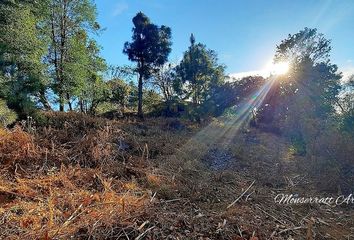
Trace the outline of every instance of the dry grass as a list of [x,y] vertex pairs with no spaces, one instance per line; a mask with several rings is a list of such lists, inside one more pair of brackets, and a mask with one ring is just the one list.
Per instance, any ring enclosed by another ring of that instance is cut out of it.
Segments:
[[[288,239],[291,235],[298,239],[305,239],[307,225],[315,218],[314,230],[320,237],[327,233],[333,236],[350,236],[350,227],[354,226],[351,210],[339,220],[341,225],[329,228],[316,219],[337,219],[338,208],[330,211],[317,208],[309,214],[307,207],[278,207],[271,198],[279,189],[294,192],[318,194],[315,188],[310,186],[295,164],[304,160],[289,154],[289,144],[278,136],[256,131],[241,131],[229,137],[224,145],[219,136],[228,129],[228,124],[218,120],[202,126],[174,119],[149,119],[145,122],[140,122],[135,119],[113,121],[77,114],[47,113],[45,123],[22,129],[18,127],[12,130],[0,130],[0,239],[189,239],[270,239]],[[241,200],[231,208],[226,209],[253,180],[257,180],[249,201]],[[226,169],[210,170],[208,160],[233,160]],[[304,228],[294,231],[282,231],[299,225]],[[296,186],[289,185],[288,179]]]
[[182,134],[174,130],[174,122],[157,119],[142,123],[132,120],[116,122],[74,113],[45,113],[43,121],[34,125],[24,124],[11,130],[0,129],[0,163],[2,167],[0,178],[0,239],[19,239],[25,237],[29,239],[107,239],[130,238],[140,236],[150,225],[140,226],[152,215],[151,211],[155,211],[155,200],[162,198],[168,199],[176,196],[177,186],[169,173],[155,166],[158,160],[167,155],[174,153],[176,147],[183,144],[196,126],[184,130]]
[[10,131],[5,130],[0,128],[0,164],[4,167],[18,163],[31,163],[31,164],[39,158],[40,154],[38,150],[38,147],[34,144],[33,137],[17,126],[14,130]]
[[29,239],[37,239],[100,238],[112,238],[125,235],[136,235],[140,233],[137,229],[138,217],[144,214],[144,210],[150,193],[140,187],[138,182],[132,179],[131,172],[126,165],[122,163],[122,159],[130,154],[121,152],[117,146],[117,142],[124,134],[122,130],[99,119],[95,122],[90,118],[71,113],[65,116],[60,115],[58,124],[51,117],[57,118],[58,113],[48,117],[48,126],[34,128],[34,134],[30,134],[18,127],[12,130],[0,129],[0,163],[2,167],[0,183],[0,239],[19,239],[25,237]]
[[106,238],[114,236],[122,233],[112,231],[112,227],[118,224],[125,228],[135,224],[135,216],[142,214],[147,200],[147,193],[136,187],[132,189],[123,184],[119,186],[112,181],[99,175],[103,173],[87,169],[63,167],[55,174],[33,179],[23,178],[16,178],[16,181],[7,181],[2,178],[0,189],[0,194],[3,196],[5,204],[1,205],[0,209],[3,223],[0,228],[0,238],[5,238],[10,236],[15,239],[26,237],[32,239],[65,239],[75,236],[85,235],[87,237]]

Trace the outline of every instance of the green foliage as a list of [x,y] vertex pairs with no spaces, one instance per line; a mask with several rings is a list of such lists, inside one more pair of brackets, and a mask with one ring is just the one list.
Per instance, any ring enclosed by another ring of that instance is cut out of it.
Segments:
[[306,28],[297,33],[292,35],[291,34],[278,45],[276,49],[276,53],[274,59],[276,62],[281,61],[286,61],[290,63],[294,68],[296,64],[306,61],[310,60],[314,63],[325,63],[329,61],[330,56],[331,46],[330,45],[331,41],[325,38],[323,34],[317,32],[317,29]]
[[288,111],[300,111],[300,108],[306,108],[306,111],[302,114],[312,115],[312,117],[317,117],[324,118],[334,114],[335,112],[335,105],[338,100],[338,95],[341,89],[340,82],[341,76],[338,72],[337,66],[328,62],[329,63],[321,63],[315,64],[311,61],[305,61],[298,65],[298,71],[287,78],[279,79],[279,83],[274,87],[278,88],[277,92],[273,98],[277,98],[278,104],[286,105]]
[[128,109],[132,110],[136,110],[138,101],[137,96],[137,88],[135,85],[133,80],[135,76],[135,69],[129,66],[110,66],[108,70],[108,76],[107,76],[110,80],[106,83],[108,91],[108,96],[107,100],[109,103],[104,105],[109,107],[111,111],[115,111],[119,110],[123,114]]
[[138,94],[138,88],[134,82],[132,81],[131,80],[128,84],[130,89],[128,99],[128,108],[129,108],[135,111],[138,109],[138,101],[139,103]]
[[140,12],[132,19],[134,26],[133,30],[132,42],[127,42],[125,43],[123,52],[128,55],[129,60],[139,63],[138,70],[139,74],[142,74],[145,79],[151,75],[153,69],[164,64],[167,60],[168,56],[171,51],[171,29],[163,25],[160,27],[156,25],[151,23],[148,17],[141,12]]
[[8,108],[5,101],[0,99],[0,127],[5,127],[15,122],[17,118],[17,117],[16,113]]
[[325,39],[323,35],[318,33],[316,29],[310,29],[306,28],[297,34],[291,35],[278,46],[274,61],[289,61],[292,65],[292,70],[288,75],[276,78],[265,103],[271,106],[261,114],[264,119],[273,119],[278,125],[282,125],[286,129],[298,129],[290,124],[291,121],[297,121],[300,115],[304,119],[327,118],[335,113],[335,105],[338,100],[338,94],[340,90],[340,82],[341,76],[336,65],[330,63],[329,59],[331,47],[330,40]]
[[290,96],[293,98],[309,98],[317,113],[317,115],[324,115],[329,113],[333,113],[334,105],[337,101],[338,94],[340,90],[340,82],[341,76],[338,72],[338,67],[330,62],[331,41],[325,38],[323,34],[317,32],[317,29],[312,29],[306,28],[295,34],[291,35],[277,46],[276,55],[275,53],[274,61],[286,61],[291,63],[292,69],[290,76],[282,81],[281,81],[279,86],[281,89],[280,94],[285,96]]
[[34,107],[33,99],[38,97],[44,106],[45,98],[43,94],[47,86],[45,70],[45,66],[42,61],[43,57],[45,53],[47,40],[42,34],[45,29],[39,22],[46,16],[45,7],[46,1],[37,2],[11,1],[2,1],[0,4],[0,63],[1,89],[0,96],[6,99],[9,105],[21,114],[24,115],[28,113],[27,107]]
[[62,0],[56,1],[52,0],[50,6],[50,16],[45,23],[50,30],[50,35],[51,41],[48,56],[53,81],[52,85],[54,93],[57,94],[61,112],[63,111],[65,102],[69,104],[69,110],[73,109],[71,101],[79,97],[80,107],[81,111],[88,111],[88,109],[84,109],[84,105],[90,104],[89,109],[90,111],[98,105],[96,103],[102,94],[102,91],[96,92],[92,92],[98,84],[100,87],[102,84],[98,82],[100,72],[104,71],[106,67],[103,59],[99,57],[99,49],[95,41],[89,38],[88,32],[98,33],[99,27],[96,21],[96,8],[92,1],[88,0],[80,0],[76,1],[70,0]]
[[176,94],[173,87],[174,87],[174,82],[176,78],[176,70],[174,66],[170,63],[164,65],[156,71],[153,75],[153,85],[157,87],[162,94],[164,98],[165,101],[168,102],[172,100],[176,97]]
[[75,51],[76,54],[80,54],[77,63],[73,63],[69,69],[74,66],[76,66],[76,69],[72,69],[76,76],[75,81],[71,86],[72,91],[70,95],[78,98],[79,102],[80,111],[87,113],[95,113],[98,105],[102,102],[108,100],[109,90],[109,86],[104,82],[102,74],[107,68],[105,61],[99,55],[99,49],[95,41],[89,40],[86,44],[82,49],[82,51]]
[[96,114],[98,105],[108,100],[109,98],[110,91],[109,87],[106,82],[105,83],[103,79],[100,75],[92,74],[86,81],[82,87],[80,88],[80,92],[78,96],[79,101],[78,102],[78,106],[80,110],[80,112],[85,113]]
[[162,102],[162,98],[160,94],[159,94],[153,90],[145,90],[144,93],[145,96],[143,100],[143,108],[145,112],[150,112],[154,110],[156,106],[160,104]]
[[[218,116],[225,113],[224,112],[226,109],[232,107],[236,107],[236,108],[240,105],[245,104],[245,101],[247,101],[263,87],[267,80],[260,76],[248,76],[250,77],[245,77],[241,79],[232,79],[220,85],[215,88],[211,97],[207,102],[214,102],[214,109],[210,107],[209,111],[213,110],[212,111],[214,115]],[[211,106],[212,104],[207,104]]]
[[300,135],[294,135],[290,137],[292,145],[292,149],[291,149],[294,155],[298,155],[303,156],[306,154],[306,144],[302,136]]
[[105,91],[101,74],[106,68],[104,60],[99,57],[99,49],[96,43],[88,37],[88,31],[95,32],[99,29],[96,19],[96,9],[91,0],[69,1],[62,0],[58,1],[51,0],[39,1],[21,1],[6,1],[0,3],[0,30],[2,34],[0,38],[0,51],[1,89],[0,96],[6,99],[9,105],[18,111],[23,116],[34,113],[35,107],[39,103],[46,109],[52,109],[45,94],[50,89],[59,96],[59,100],[61,111],[64,107],[64,103],[69,103],[69,108],[73,110],[72,101],[79,102],[80,109],[85,112],[92,111],[103,98]]
[[138,92],[138,114],[141,118],[143,115],[143,111],[142,107],[143,101],[143,80],[149,78],[155,69],[167,62],[168,56],[171,51],[171,28],[162,25],[161,27],[151,23],[148,17],[141,12],[139,12],[133,19],[134,26],[133,30],[132,42],[126,42],[124,45],[123,53],[127,55],[130,61],[137,62],[137,72],[139,73]]
[[[317,155],[318,147],[314,144],[314,140],[322,136],[322,135],[330,125],[335,125],[336,106],[339,100],[338,96],[341,88],[340,83],[341,75],[338,71],[338,67],[330,62],[330,40],[327,39],[315,29],[310,29],[306,28],[295,35],[290,35],[278,45],[274,61],[286,61],[292,64],[291,71],[286,76],[272,76],[273,84],[269,92],[259,115],[262,123],[272,126],[272,129],[279,129],[282,134],[289,139],[292,145],[292,150],[293,154],[310,156]],[[328,156],[323,156],[323,158],[328,158]]]
[[158,103],[157,105],[154,105],[153,109],[150,113],[151,116],[160,117],[158,116],[169,117],[188,117],[188,115],[186,113],[187,107],[187,103],[182,102],[176,99],[177,100],[172,100]]
[[182,99],[191,99],[194,104],[197,105],[207,101],[213,94],[213,90],[224,81],[224,74],[225,66],[218,64],[217,54],[212,50],[207,49],[206,46],[200,43],[195,44],[195,39],[192,33],[191,40],[191,44],[188,50],[185,52],[182,60],[176,68],[177,78],[174,84],[174,89]]
[[124,80],[119,79],[115,79],[107,82],[108,85],[110,90],[110,96],[109,98],[110,102],[117,104],[121,107],[123,113],[125,109],[128,104],[129,104],[130,96],[133,90],[131,85],[127,84]]

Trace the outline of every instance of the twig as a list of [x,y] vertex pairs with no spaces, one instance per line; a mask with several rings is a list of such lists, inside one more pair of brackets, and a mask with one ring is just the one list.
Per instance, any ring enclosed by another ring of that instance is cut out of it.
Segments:
[[276,225],[276,228],[272,233],[269,238],[270,239],[272,239],[276,234],[279,228],[279,225]]
[[256,192],[254,191],[252,192],[246,196],[245,201],[247,202],[250,196],[254,193]]
[[163,201],[163,203],[167,203],[183,200],[180,198],[176,199],[175,199]]
[[141,237],[144,237],[146,233],[150,231],[154,228],[156,227],[154,226],[152,227],[151,227],[146,230],[137,237],[136,236],[135,240],[139,240],[143,238]]
[[298,227],[297,227],[285,229],[279,232],[278,234],[281,234],[289,231],[293,231],[301,229],[308,229],[306,227],[300,226]]
[[145,225],[149,223],[148,219],[147,221],[146,221],[140,225],[138,229],[139,231],[143,229]]
[[69,223],[75,219],[76,219],[79,214],[77,214],[81,209],[83,205],[84,204],[80,204],[79,206],[70,217],[66,220],[62,226],[63,227],[67,227],[65,226],[69,225]]
[[155,192],[150,200],[151,203],[153,201],[155,197],[157,192]]
[[116,202],[107,202],[103,203],[93,204],[86,207],[87,208],[80,212],[78,212],[82,209],[83,205],[84,204],[80,204],[79,206],[74,212],[63,224],[55,233],[53,236],[53,238],[60,232],[62,228],[66,227],[74,220],[78,217],[85,213],[88,209],[94,207],[103,205],[112,204],[116,204]]
[[242,231],[240,229],[238,225],[236,225],[239,233],[240,235],[238,236],[242,237],[243,235],[242,236]]
[[251,185],[248,186],[248,187],[236,200],[229,205],[228,205],[227,209],[231,207],[241,199],[246,193],[253,185],[255,183],[255,179],[251,184]]

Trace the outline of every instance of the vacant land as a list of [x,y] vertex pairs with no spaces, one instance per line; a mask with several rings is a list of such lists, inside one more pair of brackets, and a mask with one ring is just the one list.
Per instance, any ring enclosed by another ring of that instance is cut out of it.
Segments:
[[0,192],[0,239],[202,239],[352,239],[354,231],[354,205],[329,206],[322,204],[275,204],[274,197],[279,193],[323,197],[339,193],[328,193],[326,186],[331,183],[329,175],[324,185],[308,176],[308,159],[294,155],[290,146],[282,137],[251,128],[239,126],[230,118],[213,119],[203,124],[198,124],[176,119],[148,119],[143,123],[134,119],[110,120],[71,113],[49,113],[42,123],[32,124],[28,122],[11,130],[0,130],[0,155],[1,171]]

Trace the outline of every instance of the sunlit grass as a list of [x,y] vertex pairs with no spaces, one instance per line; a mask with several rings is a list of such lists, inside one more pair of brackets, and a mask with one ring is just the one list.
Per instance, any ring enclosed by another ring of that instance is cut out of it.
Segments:
[[222,116],[218,118],[205,127],[191,138],[186,144],[181,147],[178,151],[177,157],[183,157],[190,160],[202,157],[213,145],[217,144],[221,146],[227,147],[230,143],[243,127],[249,123],[252,118],[254,113],[261,107],[267,95],[276,79],[276,75],[269,78],[262,87],[249,96],[247,100],[235,107],[236,113],[231,116]]

